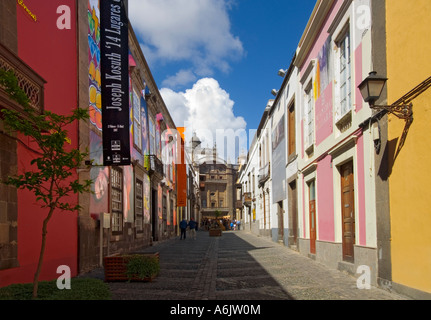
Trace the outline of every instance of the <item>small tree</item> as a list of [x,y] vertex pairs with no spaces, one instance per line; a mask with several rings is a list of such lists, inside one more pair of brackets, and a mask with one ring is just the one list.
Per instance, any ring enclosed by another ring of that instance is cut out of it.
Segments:
[[33,297],[37,298],[39,277],[42,267],[47,237],[48,224],[56,210],[73,212],[80,209],[80,205],[72,205],[66,200],[70,195],[79,193],[90,192],[92,181],[87,179],[83,184],[71,177],[84,161],[88,153],[82,153],[78,150],[68,147],[69,141],[67,127],[76,121],[88,118],[88,111],[79,108],[75,109],[71,115],[67,116],[60,115],[47,111],[40,115],[30,106],[28,98],[18,85],[16,78],[13,73],[0,70],[0,84],[12,98],[22,105],[25,111],[21,113],[5,109],[1,110],[1,114],[4,121],[5,129],[11,133],[19,133],[32,139],[38,146],[37,157],[30,162],[32,169],[7,179],[3,183],[14,186],[18,189],[31,191],[36,197],[36,201],[42,208],[47,210],[47,215],[43,222],[42,233],[42,241],[37,269],[34,276],[33,289]]

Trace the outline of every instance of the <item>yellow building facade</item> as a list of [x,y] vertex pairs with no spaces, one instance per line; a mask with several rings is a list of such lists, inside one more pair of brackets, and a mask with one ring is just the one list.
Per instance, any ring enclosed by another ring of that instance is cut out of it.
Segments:
[[[431,189],[428,184],[431,179],[431,132],[430,128],[431,120],[431,87],[412,101],[413,105],[414,120],[407,133],[404,145],[397,156],[395,151],[390,153],[389,162],[390,173],[389,181],[391,232],[392,283],[431,294]],[[388,103],[392,104],[431,76],[431,42],[430,34],[431,0],[417,0],[413,1],[397,0],[386,1],[387,57]],[[399,147],[405,126],[405,122],[389,114],[388,133],[388,141],[394,151]]]

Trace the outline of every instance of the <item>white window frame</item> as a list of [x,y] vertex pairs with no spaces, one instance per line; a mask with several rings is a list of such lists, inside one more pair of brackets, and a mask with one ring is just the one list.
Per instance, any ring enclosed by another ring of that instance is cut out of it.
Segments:
[[311,157],[314,152],[314,147],[316,140],[315,108],[314,89],[314,79],[316,72],[316,68],[317,64],[315,58],[309,62],[307,67],[304,71],[302,78],[300,79],[302,94],[302,103],[301,110],[303,121],[303,138],[304,148],[307,155]]
[[150,148],[150,154],[153,155],[157,155],[156,145],[155,136],[156,127],[155,129],[155,123],[151,116],[149,114],[149,130]]
[[132,106],[133,104],[133,124],[134,128],[133,133],[134,139],[134,144],[141,152],[142,148],[142,131],[141,112],[140,95],[136,89],[133,89]]
[[[335,72],[336,82],[336,100],[335,121],[338,122],[352,112],[353,108],[353,70],[352,43],[351,38],[350,23],[348,23],[341,31],[339,35],[336,39],[335,44],[337,49],[335,62],[336,66],[335,65],[336,74]],[[343,66],[343,61],[345,62],[345,66]]]
[[315,103],[313,95],[314,93],[313,87],[313,83],[311,80],[306,87],[305,85],[304,96],[304,101],[305,105],[304,112],[304,121],[305,119],[304,128],[304,136],[305,150],[311,150],[315,143],[315,118],[314,114],[315,110]]

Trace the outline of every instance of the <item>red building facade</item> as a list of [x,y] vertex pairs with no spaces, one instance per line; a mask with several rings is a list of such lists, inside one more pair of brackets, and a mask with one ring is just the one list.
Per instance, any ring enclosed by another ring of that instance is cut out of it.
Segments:
[[[7,24],[6,29],[13,32],[1,35],[0,41],[5,52],[13,53],[18,64],[11,63],[6,54],[0,57],[5,65],[12,64],[12,69],[22,71],[24,79],[28,86],[32,86],[33,80],[27,76],[31,70],[45,81],[44,88],[37,92],[42,108],[61,114],[70,114],[77,106],[77,54],[75,6],[75,0],[60,0],[46,1],[28,0],[20,1],[6,0],[1,3],[1,14],[9,16],[6,21],[2,19],[2,25]],[[9,195],[7,199],[3,198],[2,204],[6,209],[6,215],[3,211],[2,223],[10,228],[2,228],[2,243],[0,247],[2,261],[14,261],[0,266],[0,287],[14,283],[32,282],[37,265],[41,246],[42,224],[47,212],[38,205],[34,196],[29,191],[18,191],[1,184],[0,188],[7,191]],[[40,280],[53,279],[60,264],[70,266],[72,277],[78,273],[77,251],[78,243],[77,213],[56,212],[48,226],[47,245]],[[18,136],[19,140],[11,153],[9,171],[6,163],[2,160],[3,179],[12,173],[20,173],[31,168],[30,163],[35,156],[33,147],[28,139]],[[77,123],[68,128],[72,148],[78,148],[78,136]],[[78,195],[68,198],[71,204],[78,204]],[[3,132],[0,138],[3,143],[8,139]],[[12,201],[11,193],[16,194],[16,203]],[[2,102],[1,107],[8,107],[7,102]],[[33,95],[34,91],[28,90],[27,95]],[[77,178],[77,172],[72,178]]]
[[[0,68],[14,71],[19,78],[20,85],[31,99],[31,105],[41,112],[48,110],[58,114],[70,115],[76,107],[88,108],[90,120],[73,123],[68,129],[71,148],[89,153],[88,161],[93,160],[93,165],[89,168],[83,165],[71,179],[93,180],[92,193],[71,196],[68,200],[72,206],[78,204],[83,208],[78,212],[56,212],[48,225],[47,243],[40,280],[52,280],[58,277],[57,268],[64,265],[70,268],[72,277],[101,266],[104,256],[125,252],[135,251],[176,235],[177,215],[176,165],[162,160],[162,149],[168,150],[171,157],[176,153],[175,148],[167,149],[168,136],[176,132],[176,127],[158,90],[131,25],[129,25],[129,97],[131,160],[131,166],[102,167],[102,132],[100,52],[100,6],[98,0],[52,0],[48,1],[28,0],[1,0],[0,5]],[[0,118],[0,288],[11,284],[32,282],[39,258],[42,235],[42,224],[47,214],[36,202],[35,196],[26,191],[20,191],[1,183],[1,181],[29,169],[37,151],[28,139],[11,137],[4,130]],[[0,85],[0,108],[23,109],[10,99]]]

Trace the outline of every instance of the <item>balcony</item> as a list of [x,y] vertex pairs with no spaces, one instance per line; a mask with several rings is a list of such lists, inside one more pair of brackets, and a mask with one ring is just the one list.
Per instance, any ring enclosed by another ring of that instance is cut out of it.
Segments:
[[235,204],[235,209],[241,209],[243,208],[243,204],[242,200],[237,200]]
[[244,193],[243,196],[243,202],[244,206],[251,207],[252,201],[252,197],[250,192],[246,193]]
[[[7,48],[0,43],[0,69],[7,71],[13,71],[18,81],[18,85],[26,94],[30,101],[30,105],[37,113],[42,114],[44,109],[44,86],[46,81],[41,77],[32,69]],[[3,86],[0,86],[0,104],[16,111],[23,112],[23,107],[16,102],[10,99]]]
[[164,175],[164,166],[160,159],[155,155],[150,155],[145,157],[147,158],[146,164],[146,168],[149,172],[150,174],[154,174],[158,175],[160,179],[162,179]]
[[230,208],[222,207],[208,207],[204,208],[201,208],[201,212],[206,215],[214,215],[215,217],[215,212],[218,211],[220,211],[222,215],[224,215],[229,214]]
[[270,163],[267,164],[267,165],[259,170],[258,180],[259,184],[259,188],[260,187],[270,178]]
[[215,179],[207,179],[206,182],[208,184],[227,184],[227,180],[225,179],[217,179],[213,178]]

